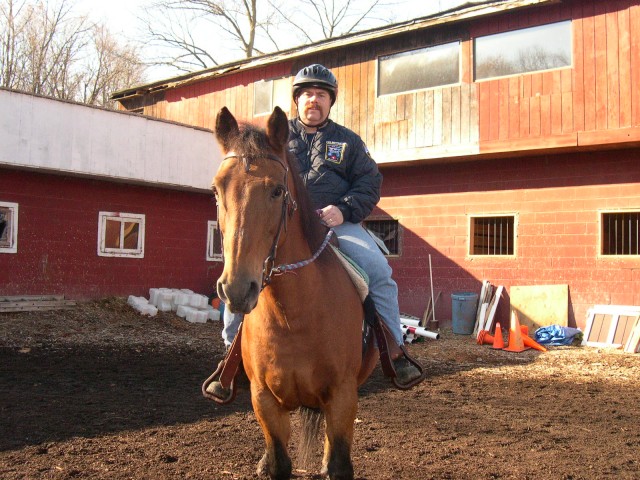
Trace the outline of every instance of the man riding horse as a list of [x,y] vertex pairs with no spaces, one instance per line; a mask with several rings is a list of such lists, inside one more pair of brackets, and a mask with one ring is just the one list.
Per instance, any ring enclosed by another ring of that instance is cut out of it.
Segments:
[[[336,78],[330,70],[318,63],[300,69],[293,82],[293,99],[297,107],[298,118],[289,120],[289,150],[298,162],[300,174],[322,221],[335,232],[341,249],[369,276],[369,292],[379,315],[392,335],[394,344],[389,348],[398,384],[409,384],[420,377],[422,373],[412,362],[408,361],[403,350],[395,347],[404,345],[400,322],[397,284],[392,278],[392,269],[373,238],[361,223],[372,211],[380,199],[382,176],[362,139],[350,129],[336,123],[329,118],[331,108],[336,101],[338,86]],[[243,314],[233,313],[227,308],[224,312],[224,326],[222,334],[227,349],[232,344],[242,320]],[[226,398],[229,392],[217,380],[208,385],[207,392],[218,398]]]

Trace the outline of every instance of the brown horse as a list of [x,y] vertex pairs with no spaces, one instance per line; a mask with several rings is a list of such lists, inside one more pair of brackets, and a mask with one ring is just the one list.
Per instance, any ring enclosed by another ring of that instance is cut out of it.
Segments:
[[[353,479],[351,448],[358,398],[357,388],[371,373],[377,360],[374,354],[363,359],[362,348],[363,305],[351,280],[330,248],[323,249],[329,232],[315,213],[298,173],[297,163],[288,156],[287,145],[289,132],[287,116],[277,106],[268,120],[266,132],[249,125],[239,126],[232,114],[224,107],[216,118],[216,135],[225,157],[213,183],[219,210],[218,222],[223,236],[224,269],[217,286],[219,296],[231,311],[245,313],[242,329],[242,361],[251,385],[251,399],[256,416],[262,428],[266,444],[265,453],[258,466],[258,474],[280,479],[290,477],[292,468],[287,449],[291,430],[289,412],[299,408],[323,413],[325,421],[323,472],[333,479]],[[303,433],[313,434],[311,421],[303,427]]]

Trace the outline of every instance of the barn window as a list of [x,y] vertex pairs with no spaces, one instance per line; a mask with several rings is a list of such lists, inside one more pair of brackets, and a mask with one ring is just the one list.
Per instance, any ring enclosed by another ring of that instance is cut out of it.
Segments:
[[219,230],[217,227],[217,221],[208,221],[207,246],[206,261],[222,261],[222,238]]
[[289,112],[291,103],[291,82],[289,78],[282,78],[280,79],[275,79],[258,81],[253,84],[254,93],[253,114],[255,116],[270,114],[277,105],[284,111]]
[[474,40],[474,67],[476,80],[565,67],[570,67],[572,63],[572,43],[571,20],[479,37]]
[[372,235],[386,256],[400,256],[400,229],[398,221],[393,219],[373,219],[371,220],[365,220],[364,225]]
[[378,96],[398,93],[459,83],[460,79],[460,41],[449,43],[378,57]]
[[18,203],[0,202],[0,253],[17,253],[18,212]]
[[515,215],[501,215],[499,216],[474,216],[470,217],[470,255],[492,255],[503,256],[514,255],[515,251]]
[[141,214],[122,213],[114,212],[99,212],[98,251],[98,256],[144,258],[144,249],[145,215]]
[[619,255],[623,256],[636,255],[640,255],[640,212],[636,211],[628,211],[626,212],[610,212],[601,214],[601,251],[602,255]]

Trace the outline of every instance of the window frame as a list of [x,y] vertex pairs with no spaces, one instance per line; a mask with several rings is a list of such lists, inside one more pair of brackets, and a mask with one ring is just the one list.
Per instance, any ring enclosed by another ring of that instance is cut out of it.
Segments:
[[[369,224],[375,222],[395,222],[395,226],[397,226],[397,232],[395,236],[395,242],[397,245],[397,252],[387,254],[381,250],[385,257],[390,258],[398,258],[402,256],[402,251],[403,229],[399,220],[400,219],[393,218],[386,216],[372,216],[374,217],[369,217],[364,220],[363,223],[364,228],[375,234],[376,232],[368,226]],[[384,240],[376,235],[377,239],[384,243]],[[387,247],[385,243],[385,245],[388,250],[388,245]]]
[[[378,55],[376,61],[376,98],[382,98],[397,95],[410,94],[416,92],[458,85],[462,83],[462,39],[454,39],[456,40],[447,41],[399,51],[382,55]],[[412,89],[386,93],[381,93],[380,82],[381,84],[381,72],[380,63],[383,58],[389,58],[395,56],[405,55],[422,50],[434,49],[445,46],[451,44],[457,44],[458,64],[458,78],[457,82],[451,83],[447,83],[424,87],[417,87]]]
[[[98,215],[98,225],[97,252],[98,256],[105,257],[136,258],[144,258],[145,234],[145,226],[146,218],[145,214],[140,214],[117,212],[112,212],[100,211]],[[121,239],[122,241],[123,227],[123,223],[136,223],[139,225],[137,246],[135,249],[117,248],[110,248],[105,246],[105,238],[107,221],[116,221],[121,223]]]
[[[222,244],[221,240],[222,240],[217,228],[218,224],[218,220],[209,220],[207,223],[207,234],[206,261],[221,262],[223,261]],[[220,252],[218,253],[215,252],[215,239],[217,235],[220,239]]]
[[[467,256],[471,258],[515,258],[517,255],[517,243],[518,233],[519,215],[514,212],[508,212],[506,213],[493,213],[473,214],[471,213],[467,215],[468,219],[467,224],[468,231],[467,236]],[[476,219],[487,218],[491,219],[504,218],[509,218],[507,217],[513,218],[513,228],[511,236],[511,239],[513,243],[513,254],[488,254],[474,253],[474,243],[475,227],[474,222]]]
[[[253,82],[253,103],[251,110],[254,117],[263,117],[271,114],[274,108],[278,106],[285,112],[289,112],[291,109],[292,98],[291,97],[291,81],[290,77],[275,77]],[[271,86],[270,91],[270,106],[267,110],[258,112],[256,110],[256,85],[261,84],[267,84],[268,82]]]
[[[484,35],[473,38],[472,45],[472,55],[473,59],[471,67],[472,67],[473,81],[478,82],[490,81],[496,79],[505,78],[524,75],[549,71],[573,68],[574,60],[575,62],[574,56],[573,27],[573,23],[572,19],[559,20],[559,21],[512,30],[509,30],[492,34]],[[479,78],[477,74],[477,41],[482,38],[512,33],[538,28],[561,23],[569,23],[570,35],[570,43],[569,48],[570,58],[569,65],[541,69],[535,70],[531,70],[492,76],[487,76]]]
[[0,253],[6,253],[13,254],[17,253],[18,237],[19,203],[0,201],[0,207],[8,209],[11,214],[8,224],[9,230],[7,236],[7,245],[5,246],[0,245]]
[[[604,227],[605,215],[635,214],[640,215],[640,208],[635,209],[625,209],[613,210],[609,209],[603,210],[598,210],[598,257],[605,259],[636,259],[640,258],[640,250],[636,253],[631,253],[627,254],[621,253],[604,253]],[[636,242],[640,241],[637,237]]]

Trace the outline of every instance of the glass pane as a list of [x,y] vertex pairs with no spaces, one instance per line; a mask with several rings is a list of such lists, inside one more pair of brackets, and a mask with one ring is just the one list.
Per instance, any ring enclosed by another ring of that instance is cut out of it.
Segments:
[[11,221],[12,223],[11,213],[12,213],[10,208],[0,207],[0,247],[10,247],[11,237]]
[[120,241],[120,231],[121,223],[120,221],[107,219],[105,229],[105,236],[104,240],[105,244],[105,248],[113,248],[117,249],[121,248]]
[[476,38],[474,55],[475,69],[475,79],[481,79],[571,66],[572,60],[571,21],[561,22]]
[[457,83],[459,83],[459,59],[460,41],[446,44],[409,51],[387,56],[380,57],[378,64],[378,96]]
[[254,115],[270,113],[272,109],[272,99],[273,81],[263,81],[254,83]]
[[139,222],[124,222],[124,249],[138,249],[139,226]]

